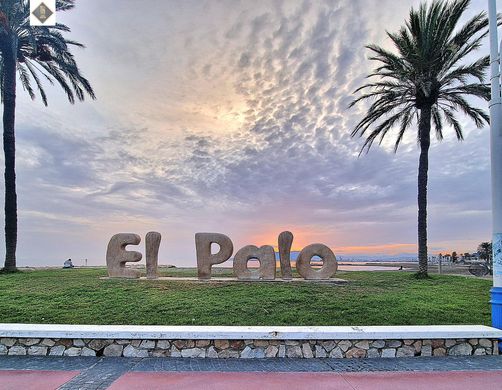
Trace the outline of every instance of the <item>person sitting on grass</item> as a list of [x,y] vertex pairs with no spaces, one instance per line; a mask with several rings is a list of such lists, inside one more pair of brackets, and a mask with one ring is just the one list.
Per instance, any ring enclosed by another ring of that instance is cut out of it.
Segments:
[[71,258],[67,260],[64,263],[63,268],[66,269],[70,268],[74,268],[74,266],[72,262]]

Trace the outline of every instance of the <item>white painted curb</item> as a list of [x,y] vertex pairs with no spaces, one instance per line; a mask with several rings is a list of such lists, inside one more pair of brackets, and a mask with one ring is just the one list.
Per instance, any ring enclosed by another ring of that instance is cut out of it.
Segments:
[[442,325],[420,326],[153,326],[131,325],[75,325],[53,324],[0,324],[0,337],[17,338],[112,339],[165,339],[172,340],[179,339],[204,340],[208,339],[239,340],[249,339],[278,340],[348,340],[405,339],[457,339],[484,338],[489,339],[502,338],[502,330],[482,325]]

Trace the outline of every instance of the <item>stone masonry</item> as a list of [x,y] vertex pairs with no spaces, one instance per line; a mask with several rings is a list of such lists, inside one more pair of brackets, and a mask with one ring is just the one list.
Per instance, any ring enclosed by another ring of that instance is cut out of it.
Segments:
[[381,358],[424,356],[449,356],[494,355],[498,354],[498,341],[489,339],[442,339],[398,340],[207,340],[184,340],[96,339],[0,338],[0,355],[73,356],[160,357],[212,358]]

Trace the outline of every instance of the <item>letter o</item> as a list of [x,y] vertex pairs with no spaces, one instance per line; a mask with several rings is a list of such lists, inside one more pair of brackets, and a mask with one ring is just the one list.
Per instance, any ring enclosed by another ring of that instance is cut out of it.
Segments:
[[[329,247],[323,244],[311,244],[302,249],[296,261],[296,267],[297,271],[304,279],[311,280],[323,280],[328,279],[336,273],[338,265],[334,254]],[[323,261],[323,266],[319,269],[315,269],[309,264],[314,255],[320,257]]]

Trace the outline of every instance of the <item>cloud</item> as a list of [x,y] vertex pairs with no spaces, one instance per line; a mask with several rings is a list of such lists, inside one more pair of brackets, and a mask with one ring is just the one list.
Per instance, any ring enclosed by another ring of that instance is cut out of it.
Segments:
[[[107,239],[115,232],[159,230],[164,236],[160,259],[182,265],[194,265],[193,234],[198,231],[219,231],[229,234],[237,245],[273,243],[281,229],[292,229],[299,245],[318,240],[343,251],[353,247],[410,248],[416,240],[416,175],[418,156],[413,133],[396,155],[378,146],[358,159],[362,140],[350,138],[350,131],[363,113],[346,107],[371,67],[364,45],[371,42],[385,44],[385,29],[395,30],[406,17],[410,5],[418,2],[312,1],[202,2],[150,1],[147,8],[137,0],[124,0],[118,8],[111,3],[88,0],[63,17],[74,30],[73,37],[85,43],[89,49],[76,53],[81,66],[94,84],[99,101],[70,107],[59,92],[49,87],[51,102],[49,109],[20,97],[18,129],[18,176],[20,203],[20,262],[57,264],[66,257],[85,258],[102,265]],[[466,121],[466,140],[461,144],[449,139],[431,149],[430,194],[430,242],[436,249],[453,243],[460,246],[487,239],[489,220],[487,130],[477,130]],[[93,23],[83,21],[93,15]]]

